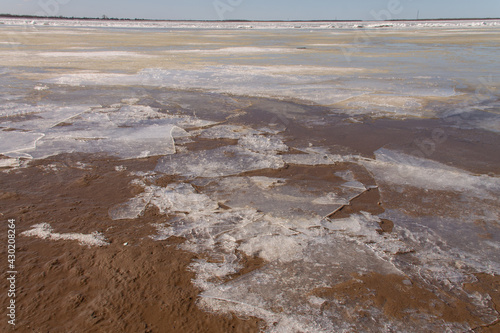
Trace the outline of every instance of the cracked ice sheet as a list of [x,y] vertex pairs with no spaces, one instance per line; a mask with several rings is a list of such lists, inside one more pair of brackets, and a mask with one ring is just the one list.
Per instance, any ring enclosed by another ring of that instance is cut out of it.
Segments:
[[[290,251],[295,254],[286,261],[274,260],[262,268],[227,283],[210,287],[201,293],[200,305],[210,310],[219,312],[235,312],[240,315],[251,316],[256,316],[265,320],[268,324],[268,332],[332,332],[347,326],[341,315],[340,307],[321,312],[318,306],[310,301],[311,292],[317,288],[328,287],[349,280],[353,273],[376,271],[385,274],[399,274],[390,264],[376,257],[369,249],[363,248],[353,242],[327,235],[310,238],[299,235],[294,237],[288,238],[286,242],[276,236],[274,249],[279,249],[283,252]],[[262,244],[257,245],[257,249],[268,246],[269,240],[261,240]],[[295,241],[295,247],[290,245]],[[195,285],[200,282],[195,279]]]
[[[213,260],[196,260],[190,267],[196,274],[195,285],[203,290],[201,304],[211,311],[235,312],[241,315],[250,315],[262,318],[268,323],[270,332],[284,332],[296,330],[320,332],[328,332],[345,328],[345,319],[339,315],[345,306],[333,302],[331,310],[318,309],[318,300],[311,301],[311,292],[316,288],[332,286],[350,279],[353,273],[378,272],[382,274],[402,274],[393,263],[394,254],[415,251],[412,233],[403,228],[399,233],[380,235],[376,230],[381,219],[368,213],[355,214],[343,219],[305,222],[300,229],[285,219],[274,216],[264,211],[257,211],[251,197],[246,201],[250,206],[221,210],[216,208],[219,194],[210,193],[210,185],[218,190],[218,183],[228,182],[226,189],[258,191],[270,191],[287,186],[283,179],[263,177],[229,177],[221,179],[197,179],[209,194],[196,194],[201,200],[189,198],[193,190],[185,191],[186,184],[179,188],[171,188],[182,200],[168,205],[164,212],[179,212],[183,210],[183,202],[205,202],[209,205],[181,213],[169,221],[169,225],[157,225],[158,234],[152,238],[159,240],[174,236],[183,237],[187,241],[179,246],[185,250],[197,253],[210,253]],[[226,283],[221,283],[228,275],[236,273],[243,267],[238,252],[251,256],[258,256],[268,262],[264,267]],[[382,313],[370,310],[377,320],[375,325],[382,330],[386,325],[405,327],[396,320],[389,322]],[[338,184],[350,190],[362,190],[351,184],[354,180],[353,172],[339,172],[339,176],[346,182]],[[438,266],[429,264],[425,266],[430,272],[412,272],[416,275],[437,277],[431,273]],[[424,327],[429,318],[418,318],[417,327]],[[442,255],[433,262],[446,259],[446,249],[442,249]],[[485,309],[484,316],[489,316],[485,306],[472,301],[476,305]],[[426,253],[437,255],[431,247]],[[170,202],[160,198],[157,202]]]
[[219,177],[239,174],[243,172],[262,169],[278,169],[284,166],[284,162],[280,156],[269,155],[253,152],[247,149],[236,146],[229,146],[210,150],[171,155],[161,158],[156,166],[155,171],[172,175],[180,175],[193,178],[200,177]]
[[282,218],[290,227],[301,228],[308,227],[310,223],[317,226],[321,219],[344,205],[348,204],[350,200],[365,191],[365,188],[358,188],[346,187],[340,184],[309,180],[291,180],[258,176],[256,177],[230,177],[208,180],[198,180],[196,184],[203,186],[203,190],[214,200],[221,202],[232,208],[253,208],[276,217]]
[[[192,132],[189,134],[199,136],[200,138],[213,139],[238,139],[238,145],[254,152],[268,154],[288,151],[289,147],[275,134],[282,132],[280,128],[271,129],[267,128],[263,128],[260,130],[256,130],[248,127],[233,125],[218,125],[205,129]],[[273,134],[273,136],[265,136],[265,134]]]
[[[34,150],[39,142],[45,135],[44,133],[51,128],[64,121],[89,110],[92,106],[82,105],[71,107],[60,107],[53,105],[46,105],[34,106],[25,104],[7,103],[1,107],[0,113],[4,118],[0,120],[0,127],[8,128],[8,131],[0,131],[0,154],[12,157],[32,157],[27,152]],[[26,119],[18,120],[13,120],[12,117],[23,117]]]
[[45,135],[41,133],[24,132],[10,131],[0,131],[0,154],[11,157],[20,157],[29,156],[24,152],[32,150],[36,148],[36,143]]
[[[290,332],[294,331],[329,332],[352,327],[341,314],[346,311],[345,305],[334,302],[329,303],[329,309],[323,309],[310,297],[313,289],[333,286],[351,279],[351,274],[378,272],[382,274],[401,274],[400,270],[388,259],[389,254],[393,254],[394,244],[406,246],[399,238],[405,235],[380,235],[373,229],[380,218],[366,213],[331,222],[346,226],[343,230],[328,230],[329,228],[315,228],[298,232],[287,227],[283,221],[252,209],[239,209],[212,213],[200,211],[171,220],[169,226],[157,225],[158,233],[154,238],[159,240],[174,236],[184,237],[186,241],[180,248],[197,253],[211,253],[214,260],[196,260],[190,267],[196,274],[194,284],[202,290],[200,305],[211,311],[236,313],[240,315],[259,317],[268,322],[268,332]],[[219,282],[230,274],[236,273],[242,268],[236,252],[240,251],[249,256],[257,255],[268,262],[265,266],[226,283]],[[373,310],[372,316],[376,319],[372,326],[381,330],[388,325],[392,327],[405,327],[405,323],[386,319],[384,315]],[[494,314],[490,313],[487,306],[478,301],[469,300],[477,306],[484,309],[483,316],[494,318]],[[431,318],[415,317],[417,328],[425,327]],[[437,263],[443,257],[436,257]],[[346,309],[354,313],[355,309]],[[444,256],[446,251],[440,251]]]
[[452,167],[433,161],[382,148],[375,152],[376,160],[371,160],[365,159],[360,161],[369,171],[373,173],[378,182],[389,184],[403,185],[432,190],[462,192],[466,195],[481,198],[500,198],[500,178],[483,175],[474,175],[466,171]]
[[184,130],[172,125],[163,126],[155,125],[135,128],[114,128],[103,130],[75,131],[59,132],[49,132],[43,139],[39,141],[35,150],[28,152],[35,158],[43,158],[62,153],[74,152],[93,153],[103,152],[123,159],[140,158],[151,156],[171,154],[175,153],[174,132],[179,136],[187,135]]
[[[101,108],[85,105],[62,107],[51,105],[34,106],[22,104],[9,103],[0,110],[1,114],[7,116],[1,121],[0,126],[10,128],[14,130],[0,132],[0,138],[2,142],[0,146],[0,153],[14,157],[43,158],[61,153],[78,152],[89,153],[104,152],[125,159],[170,154],[175,153],[174,138],[181,138],[190,136],[183,128],[212,126],[214,122],[201,120],[190,116],[180,116],[159,112],[158,109],[142,105],[124,105],[120,104],[110,108]],[[19,116],[26,117],[20,121],[9,118]]]
[[141,105],[124,105],[117,109],[111,109],[106,112],[105,108],[102,113],[113,123],[117,126],[141,126],[153,124],[163,125],[170,124],[175,125],[184,129],[195,127],[203,127],[215,124],[215,122],[204,120],[190,116],[180,115],[176,115],[160,112],[157,108],[153,108],[149,106]]
[[[416,224],[420,227],[425,226],[429,234],[439,235],[449,248],[462,252],[466,256],[480,257],[486,254],[485,261],[494,260],[489,266],[493,267],[488,269],[480,265],[481,259],[474,259],[473,265],[478,271],[487,272],[493,270],[498,273],[498,265],[500,261],[494,253],[500,245],[500,238],[497,237],[498,221],[500,217],[500,178],[483,175],[474,175],[466,171],[444,165],[430,160],[419,158],[385,149],[381,149],[375,153],[377,160],[360,160],[371,171],[380,187],[381,194],[387,203],[386,208],[402,215],[396,216],[394,221],[407,221],[403,226],[411,230]],[[404,193],[405,199],[401,199],[401,193]],[[447,261],[452,261],[453,255]],[[480,233],[484,237],[477,237]],[[408,216],[417,216],[412,219]]]
[[[211,310],[233,312],[243,315],[259,316],[271,324],[277,321],[281,330],[310,329],[327,332],[334,327],[333,322],[342,322],[335,311],[319,315],[317,306],[309,302],[310,292],[316,288],[329,286],[349,280],[352,273],[377,272],[384,274],[400,274],[390,262],[383,260],[373,251],[362,243],[345,237],[339,237],[337,233],[321,227],[316,223],[306,223],[302,231],[297,231],[288,222],[252,208],[219,210],[215,200],[209,200],[205,194],[193,193],[194,189],[189,184],[176,184],[164,189],[154,186],[148,188],[154,191],[162,191],[163,195],[152,194],[149,198],[156,198],[156,205],[166,205],[163,213],[186,211],[178,214],[165,225],[156,225],[159,233],[153,239],[162,240],[174,236],[183,237],[187,241],[179,246],[185,250],[197,253],[209,253],[217,261],[197,260],[189,267],[196,273],[195,285],[203,290],[201,304]],[[249,256],[258,256],[269,262],[265,267],[227,283],[217,282],[231,274],[236,273],[242,268],[237,252],[242,252]],[[243,180],[263,190],[276,186],[280,189],[279,178],[257,177],[234,177],[229,181]],[[362,221],[373,222],[379,219],[366,213],[352,223],[358,223],[355,230],[361,235],[372,235],[365,229],[373,227]]]
[[[395,263],[406,268],[408,272],[445,285],[449,288],[461,290],[462,283],[476,281],[472,273],[483,272],[489,274],[500,274],[500,260],[498,256],[500,241],[498,234],[500,211],[500,179],[496,177],[477,175],[430,160],[424,159],[385,149],[379,149],[375,154],[377,160],[359,160],[374,175],[386,205],[386,212],[379,216],[396,222],[397,227],[391,235],[404,243],[411,252],[404,256],[397,257]],[[376,241],[370,245],[376,251],[383,250],[384,246]],[[483,308],[483,314],[488,315],[486,307],[476,304],[479,309]],[[418,269],[412,265],[415,261],[419,262]]]
[[[0,108],[0,115],[6,117],[0,122],[0,126],[25,131],[42,131],[46,130],[83,113],[87,112],[98,105],[80,105],[64,107],[49,104],[47,105],[37,105],[35,106],[26,104],[8,103]],[[9,117],[17,117],[20,116],[31,116],[26,119],[27,120],[15,121],[10,120]]]
[[[400,274],[391,264],[379,258],[374,252],[352,240],[336,236],[321,229],[311,230],[307,233],[300,233],[287,228],[281,220],[251,209],[241,209],[209,214],[201,212],[180,217],[169,222],[169,227],[157,226],[159,233],[156,239],[164,239],[174,235],[186,238],[186,243],[181,245],[182,249],[199,253],[209,251],[218,262],[198,260],[191,265],[191,269],[196,272],[195,285],[203,290],[201,297],[201,305],[212,311],[235,312],[241,315],[257,316],[265,320],[273,332],[290,332],[296,329],[308,329],[317,332],[328,332],[335,327],[334,322],[343,323],[343,318],[336,318],[336,311],[318,316],[319,312],[317,307],[309,302],[310,292],[316,288],[332,286],[350,279],[352,273],[369,272],[379,272],[383,274]],[[241,269],[236,256],[236,249],[250,256],[257,255],[269,262],[266,266],[230,282],[225,283],[215,282]],[[276,321],[278,326],[271,326]]]
[[414,250],[409,257],[418,258],[420,265],[419,274],[438,281],[444,281],[448,286],[459,287],[461,283],[473,280],[471,271],[482,272],[489,274],[500,274],[500,260],[498,253],[500,246],[500,237],[497,223],[498,219],[491,223],[484,223],[480,229],[473,221],[478,217],[467,216],[463,219],[435,216],[414,217],[397,210],[388,210],[379,217],[398,221],[398,229],[392,234]]
[[287,154],[282,156],[286,164],[309,165],[313,166],[316,165],[331,165],[336,164],[340,162],[347,162],[352,160],[354,158],[351,156],[343,156],[335,154],[335,155],[329,153],[327,149],[319,147],[308,147],[310,148],[297,149],[305,153],[303,154]]

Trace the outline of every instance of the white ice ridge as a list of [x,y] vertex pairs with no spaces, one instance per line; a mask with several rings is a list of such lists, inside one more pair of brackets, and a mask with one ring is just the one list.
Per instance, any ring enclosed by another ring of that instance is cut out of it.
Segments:
[[466,171],[445,165],[441,163],[426,159],[382,148],[375,152],[376,160],[360,159],[360,163],[364,165],[369,171],[373,173],[377,181],[392,184],[406,185],[425,189],[463,192],[466,195],[492,199],[499,198],[500,192],[500,178],[484,175],[474,175]]
[[80,242],[80,244],[90,246],[105,246],[109,244],[104,236],[100,232],[95,232],[91,234],[71,233],[66,233],[62,234],[53,232],[53,228],[47,223],[42,223],[31,226],[31,229],[20,234],[24,236],[34,237],[38,237],[43,239],[56,240],[76,240]]
[[1,18],[0,23],[8,25],[37,25],[67,27],[110,27],[133,28],[196,29],[208,29],[212,30],[217,29],[262,29],[266,30],[271,29],[293,29],[320,30],[343,29],[358,29],[361,27],[367,29],[430,29],[442,28],[449,29],[457,29],[469,27],[493,27],[500,26],[500,20],[449,20],[417,21],[401,21],[397,22],[393,21],[388,22],[384,21],[343,22],[319,21],[310,22],[304,21],[296,22],[292,21],[274,22],[256,21],[242,22],[214,21],[132,21],[85,20],[57,20],[45,18],[30,19],[16,18]]

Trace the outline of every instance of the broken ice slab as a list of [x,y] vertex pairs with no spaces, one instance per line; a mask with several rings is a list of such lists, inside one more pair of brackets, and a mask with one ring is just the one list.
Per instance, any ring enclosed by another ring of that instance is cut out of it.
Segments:
[[416,250],[413,254],[420,262],[419,273],[435,280],[443,281],[460,278],[460,280],[452,282],[462,283],[472,271],[483,272],[490,274],[500,274],[500,259],[498,255],[500,247],[500,236],[497,232],[499,212],[492,212],[491,220],[487,221],[474,213],[461,219],[436,216],[426,216],[418,217],[409,215],[400,210],[388,210],[379,217],[397,221],[399,238]]
[[247,171],[263,169],[278,169],[284,166],[283,159],[279,156],[268,155],[253,152],[247,149],[235,146],[228,146],[210,150],[184,153],[167,156],[160,159],[154,171],[172,175],[180,175],[193,178],[200,177],[216,177],[234,175]]
[[5,168],[16,167],[20,166],[20,162],[19,159],[15,158],[0,158],[0,168]]
[[30,151],[36,148],[37,143],[40,139],[44,137],[43,133],[22,132],[16,131],[0,131],[0,154],[7,156],[14,157],[23,156],[30,157],[24,153]]
[[20,156],[30,158],[42,158],[62,153],[80,152],[87,153],[104,152],[124,159],[171,154],[175,152],[173,138],[182,138],[190,136],[182,127],[201,127],[215,124],[214,122],[201,120],[194,117],[167,114],[149,106],[137,105],[119,105],[115,107],[108,108],[86,105],[64,107],[53,105],[31,105],[11,103],[0,108],[0,112],[5,115],[1,122],[0,126],[11,130],[0,132],[0,139],[5,138],[0,145],[0,153],[9,153],[13,156]]
[[[80,105],[64,107],[50,104],[42,105],[35,105],[8,103],[8,105],[4,106],[0,109],[0,113],[7,115],[1,122],[1,126],[26,131],[44,131],[68,120],[76,116],[89,111],[97,105]],[[20,117],[21,115],[24,119],[18,120],[20,119],[13,120],[9,117]]]
[[285,145],[281,139],[275,135],[271,137],[264,135],[276,132],[268,129],[263,129],[263,131],[256,130],[245,126],[229,125],[218,125],[205,129],[191,132],[190,134],[198,137],[209,139],[237,139],[239,140],[238,144],[241,146],[254,152],[263,153],[274,153],[287,151],[289,149],[287,145]]
[[208,212],[217,210],[218,206],[217,202],[211,200],[207,195],[196,192],[192,185],[184,183],[177,184],[171,184],[164,188],[156,186],[149,187],[153,190],[153,196],[149,202],[159,208],[160,213],[190,213],[203,211]]
[[123,159],[140,158],[151,156],[164,155],[175,153],[174,136],[181,136],[188,135],[184,130],[172,125],[164,126],[152,125],[150,126],[132,128],[128,127],[122,128],[114,128],[106,130],[73,131],[61,132],[49,132],[46,137],[39,141],[35,150],[28,152],[35,158],[42,158],[62,153],[76,152],[89,153],[94,153],[103,152]]
[[118,204],[112,207],[108,211],[108,215],[112,220],[133,219],[140,217],[142,215],[150,201],[153,195],[153,193],[149,191],[144,192],[146,193],[142,193],[124,203]]
[[42,223],[31,226],[31,229],[20,234],[24,236],[37,237],[44,239],[57,240],[76,240],[80,242],[80,244],[89,246],[104,246],[109,245],[104,236],[100,232],[95,232],[91,234],[71,233],[64,233],[62,234],[53,232],[53,228],[48,223]]
[[468,196],[492,199],[500,197],[500,178],[483,175],[474,175],[464,170],[448,166],[441,163],[426,159],[382,148],[375,152],[376,160],[364,159],[360,159],[360,163],[366,167],[374,176],[378,183],[410,186],[430,190],[435,190],[461,192]]
[[197,193],[191,184],[180,183],[178,184],[170,184],[166,188],[153,185],[149,186],[142,184],[144,188],[144,192],[131,199],[124,203],[112,207],[108,212],[109,216],[114,220],[125,219],[133,219],[141,216],[149,204],[157,207],[162,214],[173,213],[191,213],[201,211],[205,211],[210,212],[218,209],[218,204],[205,195]]
[[190,133],[194,136],[199,135],[199,137],[209,139],[238,139],[244,136],[248,135],[261,134],[261,132],[257,130],[245,126],[231,125],[217,125],[209,128],[195,131]]
[[378,235],[376,231],[377,227],[377,223],[381,220],[377,217],[365,212],[360,213],[362,214],[354,214],[347,218],[337,219],[332,220],[326,219],[321,222],[322,226],[329,230],[336,231],[346,231],[353,235],[361,236],[362,235],[369,236],[373,236]]
[[257,177],[228,177],[206,181],[201,181],[197,183],[203,186],[203,191],[213,199],[232,208],[252,208],[283,219],[285,224],[299,228],[305,228],[313,219],[320,219],[335,210],[349,203],[352,198],[362,193],[365,189],[347,188],[331,182],[312,180],[291,180],[259,176]]
[[304,154],[288,154],[282,156],[286,164],[309,165],[331,165],[352,160],[352,156],[345,156],[330,154],[328,150],[324,148],[314,147],[310,147],[312,148],[297,149],[304,152]]
[[176,115],[165,112],[160,112],[158,108],[142,105],[123,105],[119,109],[104,113],[115,126],[127,126],[131,127],[136,126],[141,126],[154,124],[161,125],[171,124],[183,128],[203,127],[215,124],[215,122],[204,120],[194,117],[183,115]]
[[260,153],[271,154],[275,154],[279,152],[284,152],[289,150],[288,146],[283,143],[282,140],[276,137],[268,137],[260,135],[247,135],[239,138],[238,144],[243,147],[254,152]]
[[389,234],[378,233],[381,221],[378,216],[374,216],[369,213],[361,211],[360,214],[353,214],[347,218],[337,219],[332,219],[326,218],[321,221],[321,226],[328,230],[336,232],[360,244],[364,244],[369,247],[382,258],[391,261],[392,259],[391,255],[413,252],[414,248],[397,232]]
[[246,209],[238,209],[211,211],[200,211],[187,214],[182,214],[175,218],[169,221],[169,227],[158,226],[158,235],[153,237],[156,239],[165,239],[171,236],[184,237],[188,241],[181,247],[196,252],[213,251],[215,247],[219,250],[225,252],[234,252],[241,242],[255,238],[265,237],[274,235],[289,236],[297,234],[297,232],[290,229],[282,219],[275,218],[253,209],[248,208]]
[[[319,312],[316,305],[310,303],[309,299],[314,289],[331,286],[349,280],[352,274],[367,272],[379,272],[383,274],[400,274],[393,265],[379,258],[371,251],[352,241],[328,235],[321,237],[313,238],[303,235],[291,235],[285,243],[280,239],[282,246],[274,246],[281,258],[289,258],[285,260],[273,260],[263,267],[232,281],[218,285],[214,285],[201,293],[201,305],[213,311],[234,312],[240,315],[256,316],[265,320],[273,328],[272,332],[292,332],[296,331],[327,332],[335,331],[346,321],[336,317],[337,311],[330,311]],[[257,239],[247,246],[242,246],[241,250],[250,255],[264,251],[272,238]],[[195,285],[207,285],[198,278],[204,276],[202,267],[194,267],[198,270]]]

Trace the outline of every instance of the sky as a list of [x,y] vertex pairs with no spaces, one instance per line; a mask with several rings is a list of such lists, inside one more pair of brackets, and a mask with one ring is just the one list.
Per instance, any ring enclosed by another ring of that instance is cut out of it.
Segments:
[[0,13],[9,14],[51,16],[100,17],[104,16],[118,18],[211,20],[230,19],[261,20],[375,20],[385,19],[415,19],[419,14],[419,18],[473,18],[500,17],[500,0],[353,0],[349,1],[331,0],[176,0],[0,0]]

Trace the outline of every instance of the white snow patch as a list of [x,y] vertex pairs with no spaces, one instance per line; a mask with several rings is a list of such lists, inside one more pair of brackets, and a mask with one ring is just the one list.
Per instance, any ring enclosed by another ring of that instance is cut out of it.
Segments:
[[53,232],[53,228],[47,223],[42,223],[31,226],[32,229],[21,233],[21,235],[31,237],[38,237],[43,239],[58,240],[76,240],[80,242],[80,244],[90,246],[104,246],[109,245],[105,238],[101,233],[97,232],[90,234],[72,233],[68,233],[62,234]]

